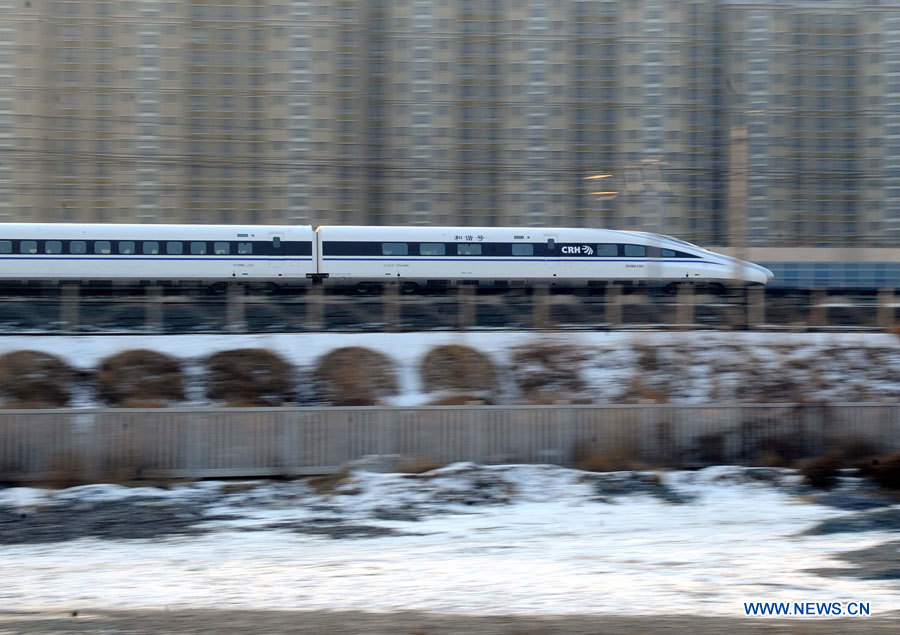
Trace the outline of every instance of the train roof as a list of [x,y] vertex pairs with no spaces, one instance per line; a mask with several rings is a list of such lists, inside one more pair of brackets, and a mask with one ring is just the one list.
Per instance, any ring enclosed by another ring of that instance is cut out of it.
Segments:
[[561,241],[588,242],[621,241],[625,233],[611,230],[588,228],[522,227],[446,226],[336,226],[328,225],[318,227],[317,231],[321,233],[324,239],[337,240],[423,240],[427,239],[449,241],[481,240],[494,241],[510,241],[517,240],[543,241],[554,237]]
[[0,227],[0,237],[25,239],[30,238],[40,239],[44,238],[65,239],[80,237],[110,239],[145,238],[158,239],[183,237],[188,238],[210,238],[247,237],[267,237],[271,233],[282,233],[286,235],[312,234],[312,226],[264,225],[145,224],[29,223],[2,223]]

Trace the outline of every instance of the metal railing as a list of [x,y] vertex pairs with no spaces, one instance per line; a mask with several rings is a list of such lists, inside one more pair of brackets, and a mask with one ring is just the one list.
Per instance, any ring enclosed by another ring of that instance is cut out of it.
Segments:
[[820,289],[806,292],[765,292],[761,289],[738,290],[723,296],[696,293],[688,286],[671,295],[612,287],[587,293],[552,293],[546,288],[506,293],[477,293],[467,286],[444,294],[405,296],[388,286],[380,296],[361,296],[327,293],[317,286],[304,292],[249,296],[240,286],[219,297],[151,287],[135,294],[94,294],[69,286],[28,296],[7,295],[0,297],[0,333],[187,333],[445,330],[491,328],[588,330],[642,328],[740,328],[782,330],[838,329],[888,329],[898,324],[899,303],[892,289],[857,295],[830,295]]
[[851,443],[865,443],[882,453],[900,449],[900,404],[846,404],[523,406],[196,409],[0,410],[0,480],[7,482],[90,482],[147,478],[190,478],[284,476],[336,472],[350,462],[369,456],[400,457],[438,464],[466,461],[488,464],[513,463],[551,463],[570,466],[593,456],[630,460],[650,466],[693,467],[717,464],[757,464],[773,453],[789,460],[814,455]]

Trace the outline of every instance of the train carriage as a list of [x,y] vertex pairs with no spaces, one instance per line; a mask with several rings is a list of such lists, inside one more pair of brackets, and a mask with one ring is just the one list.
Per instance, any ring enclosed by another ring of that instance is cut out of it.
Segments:
[[766,284],[773,276],[766,268],[712,252],[667,236],[642,232],[563,228],[351,227],[324,226],[317,229],[320,244],[318,272],[331,278],[348,282],[367,283],[396,279],[420,285],[441,282],[456,284],[476,281],[489,284],[521,282],[525,284],[552,281],[580,283],[615,281],[651,281],[665,284],[680,281],[725,283],[732,282]]
[[282,283],[296,279],[304,280],[315,267],[315,234],[310,226],[141,225],[135,224],[28,224],[0,224],[0,280],[37,281],[186,281],[211,283],[238,279],[244,281]]
[[496,286],[565,283],[588,286],[616,281],[669,285],[681,281],[721,284],[767,283],[773,276],[767,269],[666,236],[650,233],[577,228],[397,227],[335,226],[288,226],[24,224],[0,224],[0,280],[45,283],[72,281],[119,281],[136,283],[193,282],[221,285],[229,281],[294,287],[326,279],[338,285],[377,286],[387,281],[400,282],[406,289],[476,283]]

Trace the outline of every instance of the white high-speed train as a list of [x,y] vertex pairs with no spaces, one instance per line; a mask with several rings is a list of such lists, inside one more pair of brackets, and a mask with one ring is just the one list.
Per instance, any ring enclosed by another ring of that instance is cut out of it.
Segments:
[[641,232],[572,228],[423,227],[154,225],[120,224],[25,224],[0,224],[0,281],[34,283],[77,281],[112,281],[151,284],[162,282],[198,282],[217,286],[233,281],[290,286],[325,280],[366,288],[388,281],[401,283],[407,291],[420,286],[450,286],[473,283],[497,286],[560,282],[589,286],[613,281],[667,283],[686,281],[719,284],[766,284],[774,277],[770,270],[663,235]]

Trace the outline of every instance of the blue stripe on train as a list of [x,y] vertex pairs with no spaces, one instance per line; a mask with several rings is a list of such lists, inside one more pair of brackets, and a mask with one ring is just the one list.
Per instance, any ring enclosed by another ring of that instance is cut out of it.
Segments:
[[431,261],[436,262],[459,261],[470,262],[474,261],[487,262],[535,262],[539,263],[556,262],[629,262],[703,264],[721,265],[722,264],[703,260],[691,259],[672,260],[668,259],[664,260],[636,259],[588,258],[590,257],[567,259],[560,259],[539,257],[523,258],[489,257],[485,258],[463,257],[394,257],[390,256],[358,257],[323,256],[323,260],[370,261]]

